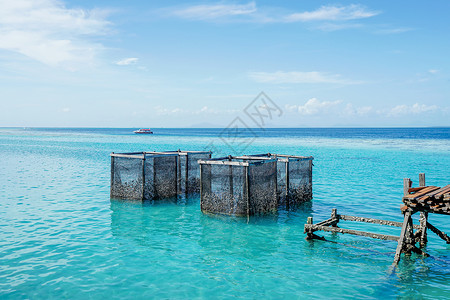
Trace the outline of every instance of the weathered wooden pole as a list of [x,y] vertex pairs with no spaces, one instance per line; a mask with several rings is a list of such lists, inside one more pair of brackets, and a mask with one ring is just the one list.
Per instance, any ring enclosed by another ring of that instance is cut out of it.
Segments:
[[333,227],[338,227],[337,224],[339,222],[339,218],[337,214],[337,209],[334,208],[333,210],[332,208],[331,219],[336,220],[330,225]]
[[405,241],[404,246],[406,247],[402,250],[404,250],[406,255],[411,255],[412,249],[415,248],[415,240],[414,236],[413,227],[412,212],[407,220],[407,229],[405,237]]
[[[427,243],[427,228],[428,216],[428,212],[421,212],[420,215],[420,240],[419,238],[420,246],[421,248],[425,247]],[[424,187],[422,186],[426,186],[425,179],[425,173],[420,173],[419,176],[419,186]]]
[[[409,225],[412,225],[412,222],[410,222],[411,218],[411,211],[408,209],[404,214],[404,219],[396,251],[393,264],[397,265],[400,259],[401,256],[401,252],[402,254],[406,248],[405,246],[408,239],[409,239],[408,234],[409,236]],[[411,185],[411,180],[408,178],[404,178],[403,181],[403,196],[405,196],[409,195],[409,189]]]
[[421,187],[425,186],[425,173],[419,173],[419,186]]
[[403,196],[405,196],[409,195],[409,188],[411,187],[411,183],[412,183],[410,179],[411,178],[404,178],[403,181]]
[[[308,230],[306,239],[308,240],[312,240],[313,238],[313,234],[310,230],[309,232]],[[311,216],[312,217],[308,217],[307,220],[307,224],[308,224],[312,225],[313,223],[313,217]]]
[[404,220],[400,236],[398,242],[393,264],[396,265],[397,265],[400,259],[401,253],[403,252],[404,246],[405,238],[407,231],[409,223],[408,221],[411,217],[411,215],[410,211],[406,211],[404,215]]
[[[403,247],[403,251],[404,251],[406,255],[411,255],[411,249],[414,247],[415,243],[413,228],[412,213],[410,213],[408,219],[406,220],[407,224],[406,232]],[[404,180],[404,196],[410,195],[409,194],[409,189],[412,185],[412,181],[408,178],[407,180]]]

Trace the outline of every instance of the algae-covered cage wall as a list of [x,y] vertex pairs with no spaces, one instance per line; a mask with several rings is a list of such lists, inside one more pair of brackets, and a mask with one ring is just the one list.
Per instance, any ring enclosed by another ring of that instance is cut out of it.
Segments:
[[123,153],[119,154],[111,153],[111,197],[113,198],[147,200],[174,197],[177,195],[178,186],[177,185],[177,154],[155,154],[143,152],[137,153]]
[[297,205],[311,200],[313,196],[312,189],[312,176],[313,156],[299,156],[275,154],[268,153],[266,154],[242,156],[241,158],[252,159],[277,159],[277,193],[280,204],[284,204],[288,207]]
[[240,216],[244,216],[274,212],[277,210],[277,159],[249,160],[229,157],[209,160],[200,160],[201,184],[201,210],[204,212]]
[[111,190],[110,194],[112,198],[150,200],[175,197],[179,195],[188,196],[200,192],[200,173],[199,166],[197,162],[198,159],[209,159],[211,156],[211,152],[194,151],[180,151],[154,152],[116,153],[111,153]]
[[178,155],[178,160],[177,164],[178,168],[177,173],[178,171],[177,178],[178,182],[177,184],[178,194],[187,196],[191,195],[200,194],[200,167],[197,160],[203,160],[210,159],[212,152],[208,151],[183,151],[179,150],[177,151],[153,152],[151,153],[158,154],[174,154],[174,153]]

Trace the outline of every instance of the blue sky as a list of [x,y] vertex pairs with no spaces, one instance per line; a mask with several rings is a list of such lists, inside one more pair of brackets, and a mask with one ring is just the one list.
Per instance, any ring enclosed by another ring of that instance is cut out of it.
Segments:
[[282,111],[282,115],[272,119],[265,125],[270,127],[397,126],[450,126],[450,1],[338,1],[118,1],[0,0],[0,126],[159,127],[225,126],[237,117],[245,117],[242,110],[263,90]]

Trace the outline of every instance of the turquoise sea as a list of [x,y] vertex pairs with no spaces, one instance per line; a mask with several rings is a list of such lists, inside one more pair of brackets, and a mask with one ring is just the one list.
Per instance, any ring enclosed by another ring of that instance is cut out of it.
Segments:
[[[313,216],[315,222],[328,218],[332,208],[337,208],[339,213],[401,221],[402,178],[409,177],[417,185],[419,172],[425,172],[427,184],[442,186],[450,183],[450,128],[316,129],[267,129],[245,133],[239,138],[224,137],[220,129],[154,129],[155,135],[133,135],[131,129],[59,128],[0,128],[0,299],[91,299],[118,298],[143,299],[240,298],[251,299],[362,298],[367,299],[378,298],[450,299],[450,246],[431,233],[426,251],[432,255],[428,259],[415,255],[402,259],[395,273],[389,272],[396,246],[395,242],[344,235],[323,234],[329,241],[306,241],[303,226],[308,216]],[[229,145],[238,145],[233,151],[243,150],[246,154],[266,152],[314,156],[313,183],[314,200],[293,211],[279,211],[278,215],[246,219],[205,215],[200,212],[199,200],[142,202],[111,200],[109,196],[110,152],[121,152],[161,150],[202,150],[212,144],[217,152],[232,154]],[[398,235],[401,229],[374,225],[343,222],[339,226]],[[429,222],[446,232],[450,232],[450,217],[431,215]]]

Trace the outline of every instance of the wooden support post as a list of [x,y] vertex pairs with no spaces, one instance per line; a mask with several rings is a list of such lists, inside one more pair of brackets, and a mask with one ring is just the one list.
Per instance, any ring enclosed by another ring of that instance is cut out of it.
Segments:
[[409,223],[409,219],[411,218],[411,213],[410,211],[406,211],[404,216],[404,220],[400,236],[398,242],[397,248],[395,253],[393,265],[397,265],[399,261],[404,248],[406,234],[407,234],[408,227]]
[[426,185],[425,182],[425,173],[419,173],[419,186],[422,187]]
[[[414,246],[415,242],[413,229],[412,214],[413,213],[410,213],[408,218],[403,221],[405,222],[406,220],[407,224],[407,225],[403,243],[402,251],[404,251],[406,255],[410,255],[412,246]],[[403,185],[404,191],[404,196],[410,195],[409,194],[409,188],[411,187],[412,183],[412,182],[409,178],[405,178],[404,181],[404,187]]]
[[330,225],[333,227],[338,227],[337,224],[339,221],[339,217],[337,213],[337,209],[332,209],[331,218],[331,219],[335,221]]
[[411,255],[411,251],[415,246],[415,242],[413,228],[413,221],[411,216],[410,216],[407,221],[407,229],[405,237],[404,244],[406,249],[405,253],[407,255]]
[[336,219],[337,217],[337,209],[332,209],[331,217],[332,219]]
[[[393,265],[397,265],[400,260],[401,256],[401,255],[406,249],[406,244],[411,241],[408,241],[408,240],[415,237],[411,236],[412,226],[411,211],[407,210],[404,215],[404,219],[400,236],[398,242],[397,248],[395,253]],[[405,196],[409,195],[409,191],[408,191],[411,185],[411,180],[408,178],[404,178],[403,181],[403,195]]]
[[[308,240],[312,240],[313,238],[313,233],[312,231],[308,231],[307,234],[307,235],[306,239]],[[313,223],[313,217],[308,217],[307,220],[307,224],[312,225]]]
[[412,183],[410,179],[408,178],[404,178],[403,181],[403,196],[405,196],[409,195],[409,192],[408,191],[411,186],[411,182]]
[[[419,240],[421,249],[422,248],[426,246],[427,242],[427,226],[428,216],[428,212],[420,212],[420,233]],[[419,176],[419,186],[421,187],[426,186],[425,179],[425,173],[420,173]]]

